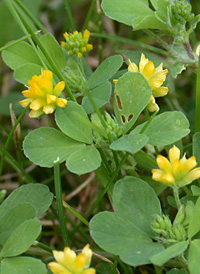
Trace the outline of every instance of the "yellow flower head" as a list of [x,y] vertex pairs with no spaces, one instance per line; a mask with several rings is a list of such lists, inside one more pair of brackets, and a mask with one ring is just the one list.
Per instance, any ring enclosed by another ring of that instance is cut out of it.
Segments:
[[161,182],[168,185],[169,186],[173,187],[175,185],[179,187],[181,187],[189,184],[193,181],[199,178],[200,178],[200,167],[196,168],[195,168],[197,165],[196,158],[193,156],[188,159],[186,159],[185,154],[180,160],[180,150],[174,145],[169,151],[169,160],[161,155],[158,155],[156,160],[157,164],[160,169],[153,169],[152,172],[152,178],[153,180]]
[[88,44],[88,41],[90,36],[90,32],[86,29],[83,34],[81,32],[75,31],[74,32],[69,34],[66,32],[63,34],[66,41],[67,42],[61,42],[61,46],[67,50],[70,55],[77,54],[78,58],[80,58],[82,57],[84,53],[88,52],[93,49],[93,45],[92,44]]
[[167,69],[163,70],[163,63],[162,63],[156,68],[153,62],[148,60],[142,52],[139,67],[134,63],[131,63],[130,59],[129,62],[128,71],[133,72],[140,72],[145,77],[152,89],[152,95],[149,102],[148,106],[147,106],[149,111],[152,112],[159,110],[159,108],[155,100],[156,97],[161,97],[165,96],[168,92],[168,87],[163,87],[162,85],[166,78],[168,71]]
[[51,262],[47,265],[53,274],[96,274],[96,270],[92,268],[89,268],[91,260],[92,254],[92,250],[90,249],[88,244],[83,248],[82,252],[77,255],[76,254],[75,252],[68,247],[65,248],[63,252],[61,251],[53,251],[53,254],[57,262]]
[[65,86],[65,82],[63,81],[59,82],[54,88],[53,85],[53,74],[50,70],[46,70],[42,69],[42,74],[38,76],[34,75],[28,82],[29,87],[28,90],[25,90],[21,93],[28,99],[25,99],[19,102],[23,107],[25,107],[29,104],[31,105],[29,106],[31,110],[29,114],[31,118],[39,117],[41,114],[46,113],[44,114],[49,114],[53,113],[56,107],[57,106],[62,107],[62,108],[66,106],[67,102],[67,100],[62,98],[58,98]]

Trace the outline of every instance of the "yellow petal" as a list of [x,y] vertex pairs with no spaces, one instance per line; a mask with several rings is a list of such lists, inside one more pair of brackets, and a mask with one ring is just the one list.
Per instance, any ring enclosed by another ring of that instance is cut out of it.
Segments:
[[27,90],[22,91],[22,94],[25,96],[23,97],[30,98],[34,98],[35,96],[35,94],[29,89]]
[[63,98],[57,98],[56,102],[57,106],[62,107],[60,108],[64,108],[66,106],[67,102],[67,100]]
[[89,51],[93,49],[93,45],[91,44],[87,44],[86,47],[87,50]]
[[162,86],[158,88],[153,90],[152,93],[154,97],[162,97],[166,95],[167,95],[167,94],[169,91],[168,87],[164,87]]
[[65,262],[64,252],[60,251],[55,251],[54,249],[53,254],[53,255],[55,259],[59,264],[63,264],[64,260]]
[[30,105],[30,109],[37,111],[41,109],[44,105],[45,103],[44,99],[42,99],[38,98],[38,99],[33,100],[31,104]]
[[152,179],[156,181],[161,182],[162,177],[164,176],[165,172],[159,169],[153,169],[152,172]]
[[49,104],[54,103],[57,99],[57,97],[55,95],[47,94],[46,98],[47,100],[47,104]]
[[68,267],[69,270],[73,270],[74,269],[74,265],[76,257],[76,253],[68,247],[67,247],[64,249],[65,263]]
[[53,105],[45,105],[43,108],[43,112],[46,114],[50,114],[54,112],[55,108],[55,106]]
[[65,87],[65,82],[64,81],[60,81],[54,88],[53,90],[53,94],[57,96],[59,96],[64,89]]
[[[154,103],[149,102],[149,105],[148,103],[147,107],[150,112],[154,112],[159,110],[159,106],[154,102]],[[154,100],[155,102],[155,99]]]
[[92,268],[90,268],[88,269],[83,271],[82,274],[96,274],[96,270]]
[[68,274],[72,274],[71,272],[66,269],[66,268],[59,264],[55,262],[52,262],[48,264],[48,268],[50,269],[53,274],[61,274],[59,273]]
[[173,172],[174,175],[178,177],[179,177],[181,176],[182,175],[177,173],[181,173],[181,172],[183,168],[183,166],[179,160],[177,160],[179,159],[175,160],[172,166]]
[[145,59],[145,56],[142,52],[140,61],[139,66],[139,70],[142,74],[143,72],[143,70],[145,66],[148,62],[149,61],[146,57]]
[[88,244],[83,248],[82,253],[83,254],[85,255],[86,261],[85,267],[88,268],[91,262],[92,254],[92,250],[90,248],[89,244]]
[[171,170],[171,165],[168,159],[161,155],[158,155],[156,161],[157,161],[157,165],[158,165],[160,169],[165,170],[163,171],[167,172]]
[[151,61],[149,61],[144,67],[143,71],[142,75],[143,74],[146,79],[147,77],[147,81],[155,72],[155,67],[153,62]]
[[193,156],[191,157],[187,160],[187,161],[183,163],[183,168],[186,173],[188,172],[197,166],[197,163],[196,158],[197,157]]
[[34,111],[36,110],[31,110],[29,114],[29,117],[34,118],[36,118],[42,115],[43,113],[43,111],[42,110]]
[[166,183],[173,184],[175,180],[174,179],[173,175],[169,172],[167,173],[165,173],[161,179],[161,182]]
[[167,68],[166,70],[160,71],[153,74],[149,79],[149,83],[152,89],[153,90],[158,88],[161,87],[161,86],[165,80],[166,79],[166,75],[168,72]]
[[117,79],[113,79],[113,83],[116,84],[118,80]]
[[43,77],[44,78],[52,82],[53,78],[53,73],[49,70],[42,69],[42,73]]
[[66,40],[69,40],[69,35],[66,31],[63,35]]
[[80,58],[84,55],[80,52],[77,52],[78,59],[79,58]]
[[22,107],[26,107],[31,101],[32,103],[32,99],[25,99],[21,101],[19,101],[19,103]]
[[185,177],[180,180],[180,186],[184,186],[189,184],[195,180],[200,178],[200,167],[199,167],[197,168],[196,168],[189,172]]
[[180,158],[180,150],[174,145],[169,151],[169,159],[172,164],[177,160],[181,159]]
[[90,35],[90,31],[86,29],[83,34],[83,39],[87,42],[89,39]]
[[132,63],[130,59],[128,60],[129,62],[128,71],[131,72],[138,72],[138,67],[133,61]]
[[84,254],[80,253],[81,254],[78,254],[75,260],[74,269],[75,273],[78,272],[82,271],[86,264],[86,258]]
[[73,32],[74,35],[77,35],[78,33],[77,29],[76,31]]

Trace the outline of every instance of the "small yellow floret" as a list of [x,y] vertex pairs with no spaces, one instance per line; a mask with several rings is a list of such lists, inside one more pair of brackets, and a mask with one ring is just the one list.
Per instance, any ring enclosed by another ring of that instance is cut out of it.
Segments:
[[193,181],[199,178],[200,178],[200,168],[195,168],[197,165],[196,158],[193,156],[188,159],[186,159],[185,154],[180,160],[180,150],[174,145],[169,151],[169,160],[163,156],[162,155],[158,155],[156,160],[157,164],[160,169],[153,169],[152,172],[152,178],[153,180],[161,182],[173,187],[175,185],[179,187],[181,187],[191,183]]
[[84,55],[83,54],[88,52],[93,49],[93,45],[88,43],[90,36],[90,32],[89,30],[85,30],[83,34],[81,32],[75,31],[74,32],[69,34],[66,31],[63,35],[66,41],[67,42],[61,42],[61,46],[67,50],[70,55],[77,54],[78,58],[80,58]]
[[148,60],[142,52],[139,67],[133,62],[129,61],[128,71],[131,72],[140,72],[145,77],[152,89],[152,96],[147,107],[150,112],[153,112],[159,110],[159,108],[155,100],[156,97],[162,97],[168,94],[168,87],[163,87],[162,85],[166,78],[168,71],[167,69],[163,70],[163,65],[162,63],[156,68],[153,62]]
[[44,113],[49,114],[53,113],[57,106],[61,107],[65,107],[67,103],[67,100],[63,98],[58,98],[63,90],[65,86],[65,82],[63,81],[59,82],[53,89],[53,74],[50,70],[46,70],[42,69],[42,74],[38,76],[34,75],[28,82],[29,87],[28,90],[23,91],[22,94],[28,99],[25,99],[19,102],[23,107],[25,107],[30,104],[29,108],[30,106],[31,111],[28,115],[32,118],[34,118],[38,117]]
[[68,247],[65,248],[63,252],[59,251],[53,251],[54,259],[55,257],[56,262],[52,262],[48,264],[49,269],[50,269],[53,274],[96,274],[96,270],[92,268],[89,268],[91,261],[92,256],[92,252],[88,245],[87,245],[83,248],[82,252],[77,255],[76,254],[75,252]]

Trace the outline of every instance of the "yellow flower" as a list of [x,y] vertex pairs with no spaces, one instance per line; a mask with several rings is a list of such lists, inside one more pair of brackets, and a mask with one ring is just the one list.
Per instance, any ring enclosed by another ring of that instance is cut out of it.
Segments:
[[63,81],[59,82],[54,88],[53,85],[53,74],[50,70],[46,70],[42,69],[42,74],[38,76],[34,75],[28,82],[29,87],[28,90],[25,90],[21,93],[28,99],[25,99],[19,102],[23,107],[25,107],[29,104],[31,105],[29,106],[31,110],[29,114],[31,118],[39,117],[41,114],[46,113],[44,114],[49,114],[53,113],[56,107],[57,106],[62,107],[62,108],[66,106],[67,102],[67,100],[62,98],[58,98],[65,86],[65,82]]
[[200,167],[196,168],[195,168],[197,165],[196,158],[193,156],[188,159],[186,159],[185,154],[180,160],[180,150],[174,145],[169,151],[169,160],[161,155],[158,155],[156,160],[158,165],[159,169],[153,169],[152,172],[152,179],[166,184],[172,187],[175,185],[179,187],[181,187],[189,184],[193,181],[199,178],[200,178]]
[[162,85],[166,78],[168,71],[167,69],[163,70],[163,63],[162,63],[156,68],[153,62],[148,60],[142,52],[139,67],[134,63],[131,63],[130,59],[129,62],[128,71],[133,72],[140,72],[145,77],[152,89],[152,95],[149,102],[148,106],[147,106],[149,111],[152,112],[159,110],[159,108],[155,100],[156,97],[161,97],[165,96],[168,92],[168,87],[166,87],[162,86]]
[[69,34],[66,31],[63,35],[66,41],[67,42],[61,42],[61,46],[67,50],[70,55],[77,54],[78,58],[80,58],[84,55],[83,54],[88,52],[93,49],[93,45],[92,44],[88,44],[88,41],[90,36],[90,32],[86,29],[83,34],[81,32],[75,31],[74,32]]
[[47,265],[53,274],[96,274],[96,270],[92,268],[89,268],[91,261],[92,254],[92,250],[90,249],[88,244],[83,248],[82,252],[77,255],[76,254],[75,252],[68,247],[65,248],[63,252],[61,251],[53,251],[53,254],[57,262],[51,262]]

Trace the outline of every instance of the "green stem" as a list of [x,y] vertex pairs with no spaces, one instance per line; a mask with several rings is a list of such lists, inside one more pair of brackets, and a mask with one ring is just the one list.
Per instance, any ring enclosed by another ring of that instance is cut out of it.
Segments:
[[108,190],[110,186],[115,179],[119,171],[122,167],[126,160],[129,154],[130,153],[126,153],[122,159],[120,163],[117,167],[113,175],[110,180],[107,184],[106,186],[96,201],[93,205],[89,212],[87,213],[86,218],[87,219],[88,219],[94,210],[100,202],[101,200],[104,196]]
[[32,21],[43,33],[48,33],[47,29],[43,26],[39,20],[32,14],[34,13],[31,13],[23,3],[19,0],[14,0],[17,4],[23,11]]
[[[18,118],[15,124],[11,130],[7,138],[4,148],[5,152],[7,150],[12,137],[17,126],[21,121],[29,107],[29,104],[22,112]],[[0,166],[0,177],[1,177],[3,166],[4,160],[4,156],[5,156],[3,152],[1,159]]]
[[145,32],[152,37],[164,48],[168,51],[168,55],[170,54],[171,56],[176,58],[180,58],[180,55],[177,53],[179,52],[177,52],[171,48],[169,44],[167,43],[161,38],[152,31],[148,29],[145,29]]
[[91,20],[92,14],[93,14],[96,3],[96,0],[93,0],[91,4],[87,15],[83,26],[83,30],[84,30],[88,28],[89,21]]
[[124,43],[131,44],[140,48],[146,51],[154,52],[160,54],[164,56],[169,56],[169,53],[161,49],[145,44],[138,41],[137,41],[130,39],[117,36],[114,36],[102,33],[91,33],[91,37],[99,37],[112,40],[118,41]]
[[0,155],[1,153],[2,157],[6,157],[7,162],[18,172],[19,170],[25,177],[27,182],[30,183],[36,183],[36,181],[27,173],[15,159],[2,147],[0,145]]
[[66,202],[63,202],[65,207],[66,208],[76,217],[87,226],[89,227],[89,224],[87,220],[77,211]]
[[173,187],[173,192],[175,200],[177,207],[178,211],[181,206],[181,204],[179,196],[179,188],[176,186]]
[[35,241],[33,245],[38,247],[48,252],[52,253],[53,249],[50,247],[40,242],[36,241]]
[[199,57],[199,61],[197,74],[196,87],[196,105],[195,110],[196,108],[195,113],[195,132],[199,132],[200,130],[200,55]]
[[67,15],[68,19],[69,19],[70,25],[73,31],[77,30],[76,29],[76,28],[73,18],[69,2],[68,0],[63,0],[64,2]]
[[63,240],[63,242],[65,246],[69,246],[69,238],[67,229],[66,224],[65,215],[63,205],[62,194],[62,190],[60,174],[60,168],[59,159],[54,162],[54,175],[55,191],[57,203],[58,212],[58,216],[60,225],[61,233]]
[[[19,42],[23,41],[27,39],[27,36],[23,36],[23,37],[14,41],[10,42],[4,46],[0,48],[0,52],[9,48],[16,44],[21,43]],[[38,31],[37,31],[36,34],[40,32]],[[31,35],[28,36],[31,37]]]
[[[25,34],[27,38],[32,46],[36,54],[40,60],[42,65],[45,67],[45,66],[44,62],[39,53],[28,32],[25,26],[24,25],[24,24],[17,11],[16,10],[16,5],[18,10],[19,8],[16,3],[13,3],[13,4],[9,1],[8,0],[4,0],[5,3],[12,14],[16,21],[19,25],[22,30]],[[37,37],[35,33],[35,31],[32,31],[36,37]],[[22,16],[23,18],[23,13]]]

